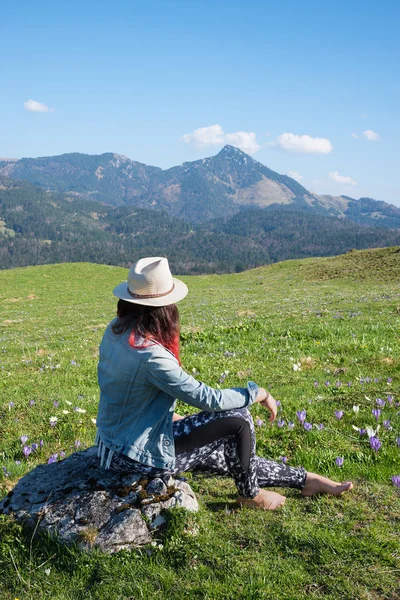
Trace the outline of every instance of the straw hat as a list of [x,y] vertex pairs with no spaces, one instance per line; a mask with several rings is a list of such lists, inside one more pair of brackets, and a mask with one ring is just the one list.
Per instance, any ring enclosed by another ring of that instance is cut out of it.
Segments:
[[141,259],[135,264],[131,268],[128,275],[128,280],[120,284],[113,290],[113,294],[117,297],[126,301],[147,306],[164,306],[176,303],[182,299],[187,295],[188,291],[187,285],[178,279],[172,277],[167,258],[161,257],[147,257]]

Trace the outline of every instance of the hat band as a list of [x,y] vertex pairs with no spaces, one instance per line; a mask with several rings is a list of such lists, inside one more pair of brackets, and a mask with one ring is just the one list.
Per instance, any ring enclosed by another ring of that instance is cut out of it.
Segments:
[[127,290],[130,296],[137,299],[149,299],[162,297],[166,296],[171,293],[174,289],[175,288],[175,284],[173,284],[171,289],[168,291],[163,293],[146,295],[136,294],[130,291],[129,286],[127,286]]

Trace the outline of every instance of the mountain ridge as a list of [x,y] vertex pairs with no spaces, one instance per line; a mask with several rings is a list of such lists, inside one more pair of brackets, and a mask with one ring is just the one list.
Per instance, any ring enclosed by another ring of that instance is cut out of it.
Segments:
[[164,169],[139,162],[115,153],[105,153],[98,155],[71,153],[51,157],[27,158],[11,161],[0,161],[0,175],[23,180],[52,191],[66,193],[115,206],[129,205],[162,210],[192,222],[203,223],[236,214],[246,207],[275,208],[279,210],[292,210],[342,218],[365,225],[400,229],[400,209],[388,203],[368,198],[356,200],[346,196],[318,195],[309,191],[293,178],[277,173],[234,146],[226,145],[216,155]]

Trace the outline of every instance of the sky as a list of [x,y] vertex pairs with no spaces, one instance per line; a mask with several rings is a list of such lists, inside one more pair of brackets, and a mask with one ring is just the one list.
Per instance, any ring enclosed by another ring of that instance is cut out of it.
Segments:
[[131,0],[64,2],[2,0],[0,22],[0,158],[49,156],[72,152],[95,154],[111,151],[141,162],[166,168],[217,153],[225,143],[234,144],[276,172],[290,175],[311,191],[333,195],[368,196],[400,206],[399,148],[400,132],[400,38],[399,34],[400,2],[389,0],[378,1],[250,0]]

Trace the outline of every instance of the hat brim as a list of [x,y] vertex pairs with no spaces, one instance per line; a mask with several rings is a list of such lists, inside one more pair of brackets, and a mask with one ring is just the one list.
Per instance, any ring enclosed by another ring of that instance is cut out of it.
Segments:
[[188,288],[185,283],[178,279],[172,278],[174,285],[174,289],[167,295],[156,298],[134,298],[129,294],[127,281],[121,283],[114,288],[113,293],[117,298],[133,303],[148,306],[165,306],[176,303],[184,298],[188,293]]

